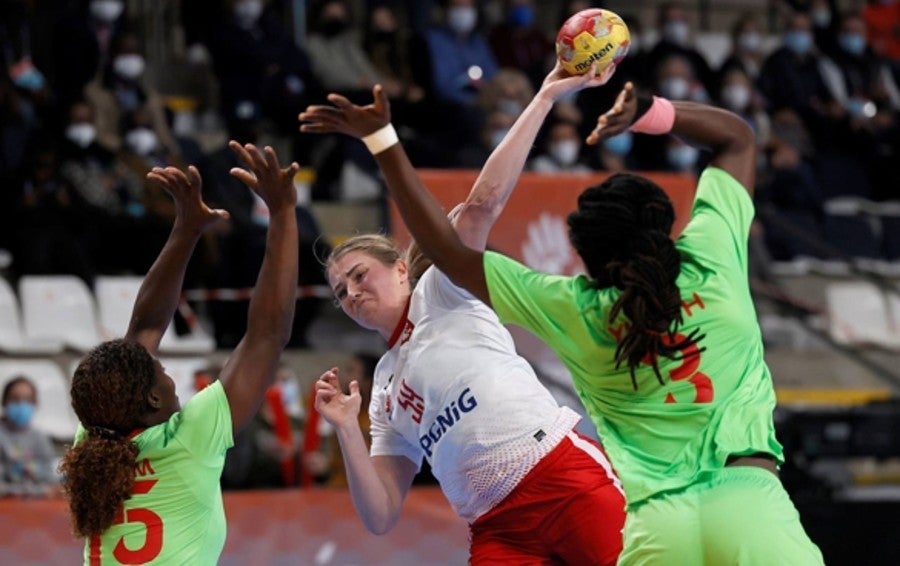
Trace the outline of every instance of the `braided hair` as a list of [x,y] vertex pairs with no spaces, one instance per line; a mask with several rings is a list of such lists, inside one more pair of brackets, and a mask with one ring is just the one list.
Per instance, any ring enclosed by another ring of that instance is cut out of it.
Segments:
[[155,382],[156,366],[150,353],[139,343],[122,340],[112,340],[99,345],[87,354],[75,370],[71,388],[72,407],[87,433],[86,437],[66,452],[59,467],[63,477],[63,488],[67,496],[76,535],[83,537],[99,535],[111,526],[122,503],[130,497],[134,482],[136,459],[140,450],[127,436],[134,430],[142,426],[140,419],[149,409],[148,396]]
[[650,363],[659,383],[663,383],[658,364],[658,356],[674,359],[679,352],[703,338],[696,329],[687,336],[678,336],[678,328],[682,322],[680,290],[675,282],[680,272],[681,257],[669,235],[674,222],[674,209],[667,195],[658,185],[643,177],[620,172],[599,184],[588,188],[578,197],[578,209],[568,216],[570,241],[582,259],[597,288],[615,287],[622,292],[608,313],[610,323],[622,312],[629,321],[625,334],[618,344],[615,353],[616,368],[627,363],[633,387],[637,390],[636,369],[641,362]]

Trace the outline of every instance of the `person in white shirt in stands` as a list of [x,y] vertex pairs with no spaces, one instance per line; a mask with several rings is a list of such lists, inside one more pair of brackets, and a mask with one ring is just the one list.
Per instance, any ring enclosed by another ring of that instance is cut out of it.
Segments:
[[[572,409],[559,406],[524,358],[517,354],[511,336],[490,308],[447,278],[411,246],[405,256],[393,241],[382,235],[360,235],[336,246],[326,263],[328,279],[342,310],[362,327],[377,331],[389,344],[376,369],[369,408],[372,446],[369,452],[357,417],[361,401],[358,383],[351,382],[348,395],[340,389],[337,367],[325,372],[316,383],[316,408],[335,428],[340,443],[354,504],[367,529],[378,535],[395,527],[405,498],[424,457],[454,510],[470,524],[470,564],[568,563],[573,564],[615,564],[622,547],[621,529],[624,523],[624,499],[620,484],[600,445],[572,430],[581,418]],[[551,73],[521,119],[538,127],[556,98],[589,85],[600,84],[607,78],[571,77]],[[468,245],[484,251],[492,220],[462,210],[454,220],[458,233]]]

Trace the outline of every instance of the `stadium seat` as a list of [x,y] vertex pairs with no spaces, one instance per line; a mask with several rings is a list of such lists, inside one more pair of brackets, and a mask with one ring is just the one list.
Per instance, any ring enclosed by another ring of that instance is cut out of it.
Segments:
[[882,224],[882,236],[883,251],[884,255],[887,259],[895,262],[900,261],[900,202],[899,201],[881,203],[878,208]]
[[74,276],[54,275],[52,276],[23,276],[19,282],[19,295],[21,302],[25,334],[28,340],[60,340],[67,346],[82,352],[86,351],[99,344],[102,340],[97,321],[97,312],[94,297],[87,285],[80,279]]
[[[133,307],[143,278],[139,276],[101,276],[96,279],[95,288],[101,332],[107,340],[123,336],[127,330]],[[188,334],[180,335],[176,333],[174,324],[171,324],[161,340],[160,352],[172,354],[192,354],[207,353],[215,350],[215,341],[199,324]]]
[[57,440],[70,441],[74,436],[78,422],[70,404],[69,379],[55,362],[49,360],[35,359],[1,358],[0,363],[0,390],[13,377],[23,375],[31,380],[35,385],[38,393],[38,406],[35,415],[34,426]]
[[195,373],[209,366],[208,360],[200,355],[195,357],[164,357],[159,360],[168,375],[172,377],[175,382],[177,394],[182,407],[197,391],[194,381]]
[[878,218],[873,216],[867,212],[870,202],[864,199],[848,198],[840,198],[827,200],[824,205],[825,214],[824,219],[824,229],[827,242],[842,253],[855,258],[871,258],[876,259],[882,257],[880,237],[880,223]]
[[61,352],[64,346],[62,342],[57,340],[47,340],[27,339],[22,326],[22,321],[18,298],[13,289],[4,278],[0,278],[0,351],[9,354],[52,354]]
[[831,337],[839,343],[860,346],[873,345],[900,351],[900,301],[894,296],[890,296],[872,283],[857,281],[835,281],[828,284],[826,291],[829,319],[829,329]]

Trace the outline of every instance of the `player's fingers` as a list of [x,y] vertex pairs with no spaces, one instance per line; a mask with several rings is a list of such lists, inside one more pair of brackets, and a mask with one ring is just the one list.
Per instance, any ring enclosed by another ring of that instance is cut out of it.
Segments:
[[257,179],[255,175],[251,172],[239,167],[235,167],[228,172],[234,177],[249,187],[254,188],[257,186]]
[[332,93],[327,96],[327,99],[340,109],[347,109],[352,107],[354,105],[347,98],[342,95],[336,93]]

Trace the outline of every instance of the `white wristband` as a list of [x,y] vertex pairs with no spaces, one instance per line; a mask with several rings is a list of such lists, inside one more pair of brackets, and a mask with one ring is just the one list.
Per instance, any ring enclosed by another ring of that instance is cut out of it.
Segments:
[[368,135],[361,138],[372,155],[376,155],[398,143],[399,139],[393,126],[390,123],[380,129]]

